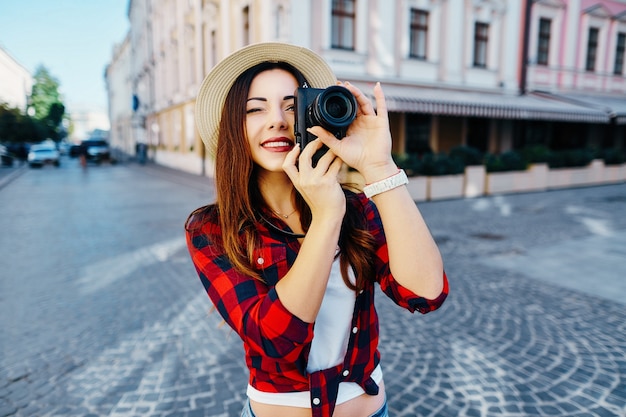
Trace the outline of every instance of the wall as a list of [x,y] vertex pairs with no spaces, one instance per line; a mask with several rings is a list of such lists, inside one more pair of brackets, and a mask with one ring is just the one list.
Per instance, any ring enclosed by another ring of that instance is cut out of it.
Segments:
[[0,102],[5,102],[11,107],[15,107],[25,112],[27,108],[27,98],[31,93],[33,83],[33,79],[28,69],[23,66],[4,49],[0,46]]

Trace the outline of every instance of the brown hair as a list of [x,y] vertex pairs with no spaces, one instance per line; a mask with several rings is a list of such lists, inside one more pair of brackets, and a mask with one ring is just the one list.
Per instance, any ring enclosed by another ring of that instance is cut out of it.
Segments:
[[[215,160],[216,164],[215,181],[217,198],[216,207],[219,212],[220,236],[211,236],[212,243],[220,245],[231,262],[234,268],[242,273],[263,280],[254,268],[253,252],[261,244],[254,225],[257,220],[255,207],[267,207],[258,187],[257,170],[251,155],[245,132],[245,107],[250,85],[255,76],[264,71],[272,69],[282,69],[294,75],[300,86],[304,85],[306,81],[301,73],[291,65],[284,63],[271,63],[267,62],[252,67],[240,75],[234,83],[226,98],[220,122]],[[356,206],[348,201],[339,241],[342,250],[340,256],[340,268],[344,282],[352,290],[362,290],[366,281],[375,281],[374,252],[374,238],[367,230],[364,215]],[[301,225],[304,231],[308,230],[311,222],[311,210],[296,190],[295,195],[295,204],[300,214]],[[348,280],[348,266],[353,266],[356,277],[356,286]],[[202,212],[206,207],[193,212],[186,224],[189,225],[191,217]],[[354,194],[346,191],[347,199],[355,198]]]

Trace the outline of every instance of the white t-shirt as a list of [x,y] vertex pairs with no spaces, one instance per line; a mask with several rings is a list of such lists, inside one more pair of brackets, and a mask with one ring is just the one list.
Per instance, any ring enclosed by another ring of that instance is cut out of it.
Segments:
[[[333,367],[344,362],[349,340],[356,298],[355,292],[346,286],[341,275],[338,257],[332,264],[329,280],[315,324],[314,333],[308,360],[307,369],[310,373]],[[310,408],[310,392],[274,393],[260,392],[248,384],[247,393],[248,397],[256,402],[275,405]],[[340,382],[339,390],[336,404],[340,404],[362,395],[364,391],[359,385],[353,382]],[[371,373],[374,380],[378,385],[383,377],[380,365]],[[350,267],[349,276],[351,283],[355,282],[354,273]]]

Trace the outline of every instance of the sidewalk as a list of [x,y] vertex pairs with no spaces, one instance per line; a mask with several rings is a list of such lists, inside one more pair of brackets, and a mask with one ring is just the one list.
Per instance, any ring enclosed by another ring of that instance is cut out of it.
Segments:
[[26,164],[19,165],[19,163],[14,163],[14,165],[10,167],[0,167],[0,189],[1,189],[27,170],[28,170],[28,165]]
[[524,254],[516,254],[500,255],[483,261],[486,265],[516,271],[530,278],[545,282],[626,305],[626,231],[619,231],[600,229],[600,235],[567,241],[557,245],[540,246],[531,248]]
[[[0,417],[110,416],[115,417],[237,417],[244,402],[247,379],[241,342],[213,310],[186,251],[182,224],[192,210],[215,200],[211,179],[153,165],[127,164],[92,166],[84,172],[78,164],[69,163],[57,168],[27,170],[0,189],[0,214],[0,229],[11,238],[0,241],[5,258],[0,286]],[[395,417],[626,417],[626,311],[624,293],[626,215],[626,184],[566,190],[417,203],[442,253],[450,282],[450,295],[440,310],[423,316],[402,311],[379,291],[376,300],[380,318],[382,366],[391,414]]]

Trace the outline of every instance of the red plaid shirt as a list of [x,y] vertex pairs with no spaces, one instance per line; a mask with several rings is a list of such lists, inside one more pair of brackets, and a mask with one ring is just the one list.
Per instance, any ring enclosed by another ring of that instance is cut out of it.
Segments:
[[[308,356],[314,332],[314,324],[304,322],[289,312],[282,304],[274,286],[288,271],[297,257],[300,245],[296,238],[280,232],[262,222],[255,224],[263,245],[254,253],[255,265],[266,283],[240,273],[234,269],[225,254],[219,251],[212,241],[221,237],[216,206],[208,206],[202,213],[191,218],[187,228],[188,247],[194,264],[208,295],[225,321],[238,333],[244,344],[247,365],[250,371],[249,384],[258,390],[268,392],[310,391],[313,417],[332,417],[336,401],[339,383],[345,381],[357,382],[369,395],[377,395],[379,388],[370,375],[380,361],[380,354],[377,348],[379,333],[377,313],[374,304],[375,286],[370,284],[358,294],[352,320],[352,330],[344,362],[336,367],[312,373],[306,371]],[[353,195],[347,200],[365,213],[369,229],[377,241],[376,262],[377,280],[384,293],[402,307],[425,314],[438,308],[444,301],[448,293],[447,279],[444,273],[444,290],[434,301],[418,296],[396,282],[389,270],[388,253],[381,221],[375,206],[363,194]],[[271,219],[280,229],[289,230],[285,223],[277,219]]]

